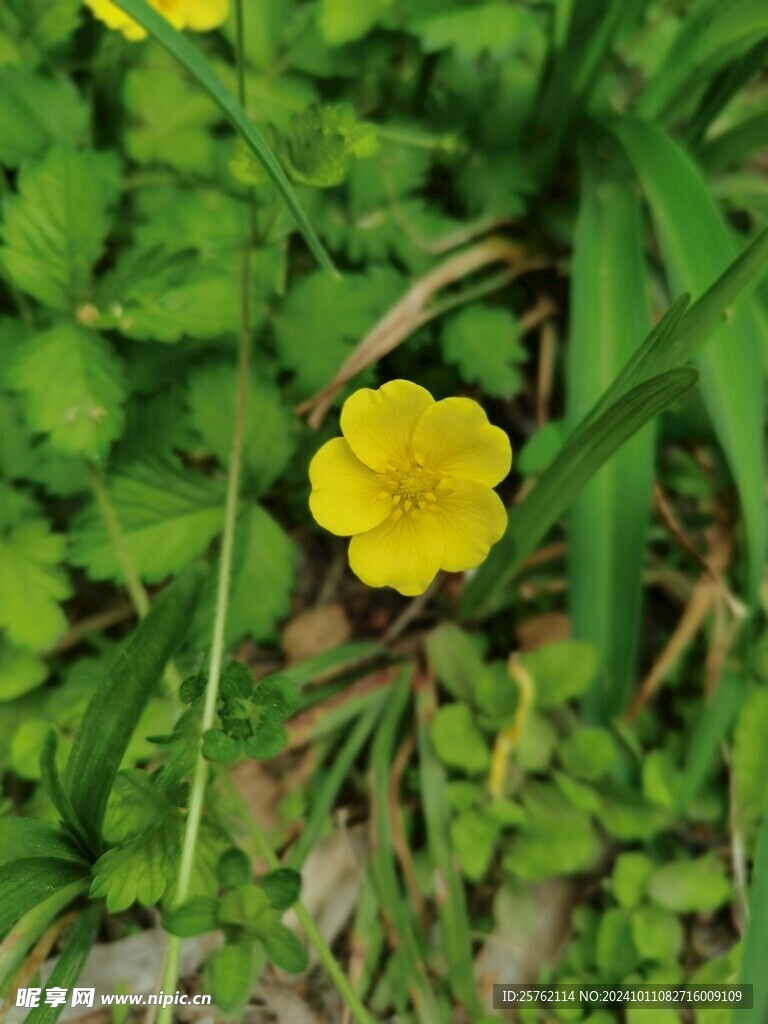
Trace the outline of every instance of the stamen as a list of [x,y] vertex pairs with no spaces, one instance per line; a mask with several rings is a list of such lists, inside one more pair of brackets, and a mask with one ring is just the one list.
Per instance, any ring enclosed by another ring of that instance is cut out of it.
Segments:
[[401,494],[397,493],[392,497],[392,501],[394,505],[398,505],[401,500]]
[[412,503],[411,499],[406,499],[405,503],[404,504],[404,508],[406,512],[410,511],[412,507]]
[[402,509],[398,508],[394,510],[394,512],[392,517],[393,521],[397,521],[402,515],[403,514]]

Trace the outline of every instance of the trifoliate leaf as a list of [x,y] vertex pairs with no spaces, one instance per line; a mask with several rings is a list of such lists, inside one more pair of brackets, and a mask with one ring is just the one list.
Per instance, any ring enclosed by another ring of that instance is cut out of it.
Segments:
[[93,880],[90,891],[93,898],[106,898],[107,907],[113,914],[125,910],[137,901],[145,906],[152,906],[162,898],[167,889],[176,881],[180,848],[181,826],[177,818],[169,818],[153,826],[124,845],[108,851],[95,864],[93,870]]
[[45,662],[30,651],[21,650],[5,643],[0,643],[0,702],[9,701],[35,689],[46,679],[48,672]]
[[474,304],[463,309],[448,320],[441,334],[441,347],[446,361],[457,366],[463,380],[468,384],[479,383],[486,393],[496,398],[510,398],[519,391],[523,380],[517,366],[526,359],[525,349],[518,341],[520,330],[516,319],[507,311],[480,304]]
[[[224,492],[219,483],[169,461],[148,459],[117,470],[109,480],[109,495],[122,528],[130,555],[143,579],[149,582],[156,582],[181,569],[205,549],[220,530],[223,520]],[[73,530],[74,540],[72,559],[76,564],[85,567],[91,577],[97,579],[119,579],[120,572],[112,545],[101,517],[92,505],[78,517]]]
[[5,628],[9,639],[18,646],[35,650],[49,649],[65,629],[67,621],[58,603],[70,595],[71,589],[66,573],[60,568],[65,549],[65,537],[52,533],[44,520],[29,520],[17,525],[8,536],[0,538],[0,578],[3,582],[0,592],[0,627]]
[[136,249],[100,282],[92,303],[81,310],[81,317],[87,317],[88,326],[118,331],[127,337],[143,341],[176,342],[185,336],[204,339],[216,337],[236,329],[239,322],[238,287],[229,273],[207,269],[191,252],[171,254],[161,249],[150,250]]
[[[244,469],[251,485],[260,493],[266,490],[284,469],[295,447],[294,416],[282,402],[280,389],[262,375],[252,374],[248,392],[244,447]],[[223,466],[227,466],[229,461],[235,412],[237,371],[230,363],[219,362],[205,365],[193,371],[188,382],[187,401],[192,425]]]
[[218,110],[209,97],[186,78],[173,60],[155,48],[151,52],[152,65],[133,69],[126,77],[124,99],[130,122],[125,134],[125,143],[129,155],[140,164],[158,163],[165,164],[182,171],[204,174],[211,171],[215,156],[215,142],[208,129],[219,120]]
[[48,434],[51,447],[62,455],[82,455],[96,459],[104,457],[113,441],[121,435],[124,424],[122,405],[126,396],[121,364],[107,342],[96,334],[74,326],[60,325],[20,345],[6,375],[8,386],[24,394],[27,419],[33,431]]
[[40,156],[46,148],[54,142],[76,143],[81,141],[87,129],[89,110],[69,78],[49,78],[22,67],[0,67],[0,94],[4,98],[0,110],[0,163],[13,168],[17,167],[23,160]]
[[487,744],[474,722],[470,708],[466,705],[457,703],[444,706],[438,709],[431,726],[431,738],[437,755],[443,763],[451,767],[459,768],[470,774],[476,774],[487,770],[490,758]]
[[471,9],[457,5],[457,9],[433,15],[416,23],[415,30],[420,37],[422,48],[428,53],[453,48],[465,59],[473,59],[486,52],[497,57],[504,56],[517,49],[524,49],[528,33],[539,32],[538,23],[534,15],[524,7],[497,2],[472,4]]
[[[256,503],[241,515],[236,534],[233,581],[227,625],[227,642],[230,646],[247,636],[262,641],[272,638],[277,621],[289,613],[290,597],[295,577],[296,555],[295,545],[270,515]],[[213,580],[205,591],[193,628],[194,635],[204,636],[210,628],[215,597]]]
[[293,118],[285,143],[283,154],[288,169],[294,180],[318,187],[331,187],[339,184],[346,178],[349,167],[353,159],[364,159],[374,155],[379,147],[374,125],[359,122],[350,106],[342,104],[334,106],[311,106],[301,114]]
[[55,309],[72,310],[90,297],[91,269],[100,256],[111,221],[109,211],[119,192],[118,163],[114,155],[55,146],[40,162],[25,164],[19,175],[18,194],[8,197],[3,204],[4,220],[2,227],[3,246],[0,250],[0,260],[16,287]]
[[337,46],[351,42],[365,36],[376,24],[391,2],[391,0],[355,0],[354,4],[346,0],[321,0],[319,22],[324,41],[331,46]]
[[365,275],[346,274],[343,280],[321,271],[306,276],[291,289],[275,322],[275,337],[279,355],[285,367],[294,372],[296,389],[303,394],[311,394],[327,384],[353,348],[402,294],[406,284],[397,272],[389,268],[378,268]]

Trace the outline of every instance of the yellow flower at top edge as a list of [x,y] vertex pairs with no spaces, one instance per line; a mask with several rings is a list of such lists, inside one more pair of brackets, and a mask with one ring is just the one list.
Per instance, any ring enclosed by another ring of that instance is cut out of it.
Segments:
[[436,402],[425,388],[405,380],[393,380],[377,390],[361,389],[347,399],[340,414],[343,437],[327,441],[314,456],[309,470],[312,489],[309,508],[319,524],[336,535],[350,536],[349,557],[351,568],[362,581],[372,587],[389,586],[410,597],[426,589],[441,568],[455,573],[479,566],[506,528],[506,510],[493,488],[507,476],[511,466],[511,446],[505,431],[490,424],[482,407],[468,398],[455,397]]
[[[227,19],[229,0],[149,0],[150,5],[160,13],[177,29],[190,29],[194,31],[207,31],[218,27]],[[119,31],[128,39],[134,41],[144,39],[148,33],[140,25],[110,0],[83,0],[96,16],[111,29]]]

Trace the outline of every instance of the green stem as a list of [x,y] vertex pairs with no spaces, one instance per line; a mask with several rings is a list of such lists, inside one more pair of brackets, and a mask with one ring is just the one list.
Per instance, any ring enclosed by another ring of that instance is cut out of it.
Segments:
[[[225,648],[225,634],[229,599],[243,447],[250,364],[250,312],[249,291],[251,238],[243,247],[240,282],[241,323],[236,403],[220,558],[215,611],[206,692],[201,721],[201,736],[215,724],[219,684]],[[188,810],[182,847],[174,905],[179,906],[188,900],[208,776],[208,766],[199,747],[191,784]],[[181,943],[178,937],[169,935],[161,989],[166,992],[177,989]],[[245,103],[245,92],[242,0],[235,0],[237,51],[238,83],[241,106]],[[171,1024],[174,1015],[171,1007],[163,1007],[157,1017],[158,1024]]]
[[[367,1011],[319,930],[308,910],[298,901],[292,907],[308,939],[349,1010],[358,1024],[376,1024],[375,1018]],[[227,772],[223,770],[219,776],[230,794],[243,808],[243,819],[259,853],[267,863],[271,871],[283,866],[260,827],[244,804],[237,788]]]

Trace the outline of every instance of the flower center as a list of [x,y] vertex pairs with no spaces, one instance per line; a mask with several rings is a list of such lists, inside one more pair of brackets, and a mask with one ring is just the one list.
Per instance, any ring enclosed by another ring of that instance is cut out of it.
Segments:
[[384,488],[378,497],[390,498],[393,508],[393,518],[397,519],[405,513],[417,518],[424,511],[434,510],[437,499],[434,492],[441,480],[441,475],[419,463],[414,456],[409,445],[406,459],[399,462],[389,459],[386,471],[379,474]]

